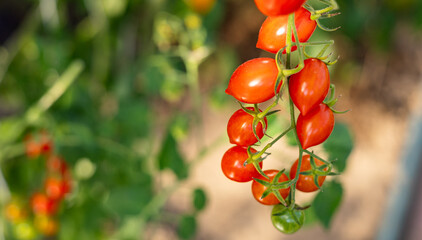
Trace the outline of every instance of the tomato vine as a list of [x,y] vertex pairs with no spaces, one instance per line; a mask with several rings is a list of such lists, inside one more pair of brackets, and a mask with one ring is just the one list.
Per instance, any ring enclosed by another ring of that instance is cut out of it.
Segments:
[[[305,192],[313,192],[321,189],[326,177],[338,175],[333,170],[333,164],[313,152],[310,148],[324,142],[330,135],[334,127],[334,113],[343,113],[334,110],[333,106],[337,101],[334,94],[335,86],[331,84],[327,66],[334,64],[338,60],[330,61],[332,53],[324,55],[327,49],[334,44],[333,40],[314,42],[308,41],[317,26],[324,31],[332,31],[338,28],[331,29],[322,25],[320,19],[332,17],[338,15],[338,6],[335,0],[321,0],[327,7],[317,10],[305,2],[293,1],[299,6],[292,6],[289,12],[277,11],[284,4],[261,1],[255,1],[258,8],[262,13],[268,16],[261,27],[258,38],[257,48],[276,54],[274,60],[270,58],[258,58],[250,60],[238,67],[231,77],[226,93],[233,96],[240,102],[241,108],[235,113],[240,114],[242,110],[254,120],[244,120],[234,123],[231,118],[228,124],[228,132],[231,143],[237,144],[236,148],[240,151],[245,148],[243,157],[244,161],[243,168],[232,169],[231,174],[241,176],[243,181],[228,176],[224,162],[230,161],[227,151],[223,158],[222,167],[226,176],[235,181],[244,182],[252,180],[252,189],[253,195],[257,201],[265,205],[275,205],[272,217],[274,226],[282,232],[291,234],[299,230],[303,223],[305,208],[299,206],[296,201],[296,189]],[[298,147],[298,157],[290,169],[290,179],[284,174],[284,170],[262,170],[263,162],[270,154],[268,149],[292,130]],[[279,135],[263,147],[259,152],[253,146],[261,143],[262,131],[266,132],[267,126],[263,121],[267,116],[278,112],[273,110],[285,94],[287,94],[290,119],[290,125]],[[245,126],[239,134],[238,138],[254,136],[254,141],[249,140],[248,145],[243,142],[232,140],[232,129],[240,125]],[[320,52],[315,56],[311,56],[304,49],[315,46],[321,47]],[[275,100],[261,112],[258,105],[271,99]],[[293,218],[295,224],[289,227],[279,221],[290,221],[285,218]],[[293,54],[296,50],[298,61],[296,67],[292,67],[293,63]],[[250,163],[255,167],[256,171],[244,171]],[[300,112],[296,118],[295,105]],[[276,74],[272,64],[273,60],[276,66]],[[253,108],[247,105],[253,103]],[[261,176],[256,177],[258,172]]]

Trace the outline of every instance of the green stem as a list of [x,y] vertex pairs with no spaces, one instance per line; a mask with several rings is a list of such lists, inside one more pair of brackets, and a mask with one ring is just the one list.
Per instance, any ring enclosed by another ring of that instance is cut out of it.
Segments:
[[[291,35],[292,29],[294,29],[295,39],[296,39],[300,57],[303,62],[303,53],[301,50],[300,43],[297,34],[296,28],[294,25],[294,14],[290,14],[288,21],[288,30],[286,38],[287,48],[286,54],[287,52],[286,68],[289,69],[291,60],[290,51],[292,44]],[[296,185],[299,175],[302,162],[303,149],[301,145],[296,131],[294,131],[295,135],[296,142],[298,143],[299,151],[299,158],[295,178],[292,180],[293,182],[289,196],[290,200],[290,209],[293,209],[295,205],[295,195]],[[295,110],[293,102],[289,94],[289,106],[290,114],[291,128],[295,130],[296,126]],[[288,88],[289,82],[289,78],[286,83],[286,87]]]
[[308,150],[304,150],[304,152],[315,158],[320,160],[326,164],[329,165],[331,164],[329,161],[325,160],[321,157],[320,157],[312,152],[311,152]]
[[84,67],[84,63],[80,60],[74,60],[66,70],[48,91],[41,97],[37,103],[28,109],[24,117],[27,123],[31,124],[37,121],[41,115],[45,112],[57,101],[59,97],[61,97],[70,86],[74,82],[78,76],[82,71]]

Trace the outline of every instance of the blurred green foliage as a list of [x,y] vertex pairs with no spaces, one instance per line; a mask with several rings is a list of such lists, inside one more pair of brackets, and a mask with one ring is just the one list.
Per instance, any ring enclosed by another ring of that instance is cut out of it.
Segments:
[[[192,159],[186,159],[179,149],[179,141],[186,137],[193,126],[201,124],[196,107],[202,104],[198,85],[200,64],[212,54],[224,8],[221,1],[210,7],[211,13],[197,13],[183,1],[111,0],[59,1],[51,0],[29,1],[0,3],[0,12],[18,11],[14,18],[7,15],[1,15],[20,24],[3,36],[0,51],[0,159],[1,171],[8,185],[2,198],[1,206],[7,203],[11,197],[23,199],[28,209],[31,194],[42,189],[46,174],[45,157],[30,160],[25,156],[24,135],[44,129],[50,134],[54,142],[54,153],[62,156],[71,167],[73,174],[73,191],[61,207],[58,215],[60,226],[57,239],[131,239],[146,238],[153,233],[147,230],[151,224],[160,225],[184,239],[192,238],[196,231],[196,214],[206,207],[206,191],[196,187],[192,195],[185,196],[192,199],[192,207],[184,211],[169,210],[180,217],[166,219],[158,216],[165,215],[164,207],[169,197],[188,176]],[[10,239],[22,239],[43,238],[39,233],[22,236],[22,226],[2,221],[5,227],[0,233]],[[175,175],[176,180],[168,186],[162,184],[161,177]],[[179,106],[186,101],[188,106],[181,111]],[[216,77],[214,87],[223,82]],[[28,225],[32,227],[31,216]]]

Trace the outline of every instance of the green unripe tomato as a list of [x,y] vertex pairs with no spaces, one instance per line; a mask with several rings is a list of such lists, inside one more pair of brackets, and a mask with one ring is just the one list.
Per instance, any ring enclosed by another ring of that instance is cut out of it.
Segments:
[[295,209],[291,210],[283,205],[279,204],[274,206],[271,215],[271,219],[273,224],[275,228],[281,232],[286,234],[290,234],[294,233],[300,229],[304,223],[305,215],[304,211],[302,210]]

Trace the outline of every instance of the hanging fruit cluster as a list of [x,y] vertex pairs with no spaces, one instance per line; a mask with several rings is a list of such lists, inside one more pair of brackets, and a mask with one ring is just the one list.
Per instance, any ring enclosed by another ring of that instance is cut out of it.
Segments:
[[72,188],[70,171],[65,160],[53,153],[53,142],[47,132],[43,131],[34,135],[29,134],[25,137],[24,142],[27,157],[29,161],[40,161],[46,170],[46,174],[43,183],[42,187],[32,193],[33,194],[25,202],[23,197],[13,196],[5,208],[5,215],[8,220],[13,226],[14,234],[17,239],[33,239],[39,234],[49,237],[57,234],[59,227],[56,217],[59,210],[60,205],[65,197],[70,193]]
[[[283,233],[295,233],[303,224],[305,216],[304,209],[310,206],[302,207],[295,203],[295,191],[312,192],[320,190],[327,176],[335,175],[332,163],[317,155],[310,148],[323,143],[330,135],[334,127],[334,113],[339,113],[331,108],[338,101],[335,97],[334,86],[331,82],[327,66],[336,63],[329,61],[331,54],[325,55],[326,50],[335,42],[331,41],[308,42],[317,26],[326,31],[337,30],[324,27],[319,20],[337,15],[338,6],[335,0],[320,0],[327,7],[317,10],[303,0],[255,0],[255,4],[262,13],[267,16],[260,29],[256,47],[265,51],[276,54],[274,58],[255,58],[240,65],[232,75],[226,93],[232,96],[239,101],[241,108],[232,115],[228,122],[227,131],[230,143],[236,144],[224,153],[221,164],[222,171],[226,177],[237,182],[252,182],[252,195],[260,203],[266,205],[274,205],[271,217],[274,226]],[[270,169],[263,170],[263,161],[270,155],[269,148],[292,130],[298,145],[298,158],[289,169],[289,175],[283,170]],[[255,149],[261,146],[261,140],[266,134],[268,124],[267,117],[278,112],[275,108],[282,96],[288,95],[290,118],[290,125],[282,132],[268,143],[260,150]],[[306,53],[306,48],[319,47],[320,51],[315,57]],[[261,110],[259,104],[264,103],[267,107]],[[295,106],[300,111],[297,119]],[[270,105],[269,100],[274,100]],[[293,58],[294,53],[297,57]]]

